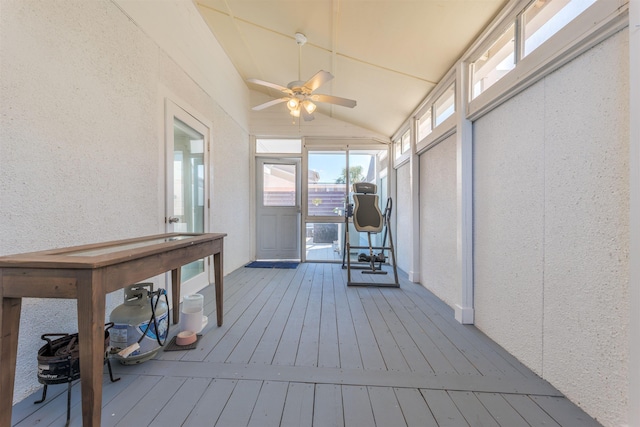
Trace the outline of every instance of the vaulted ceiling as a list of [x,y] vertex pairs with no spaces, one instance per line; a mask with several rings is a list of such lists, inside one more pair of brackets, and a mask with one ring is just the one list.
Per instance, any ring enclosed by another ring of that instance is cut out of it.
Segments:
[[[306,81],[320,69],[331,72],[335,78],[322,86],[315,92],[358,100],[355,109],[319,103],[319,112],[390,137],[438,82],[503,6],[507,0],[195,0],[198,9],[244,80],[254,78],[285,86],[292,81],[298,80],[298,67],[300,63],[300,80]],[[247,82],[250,89],[263,92],[274,98],[281,98],[281,92]],[[307,36],[307,43],[300,48],[294,39],[297,31]],[[289,114],[285,104],[281,103],[270,108],[282,110],[282,114]]]

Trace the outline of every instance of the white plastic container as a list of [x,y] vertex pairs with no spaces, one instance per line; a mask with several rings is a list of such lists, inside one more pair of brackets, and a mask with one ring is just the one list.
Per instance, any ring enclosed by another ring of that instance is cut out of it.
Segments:
[[192,294],[184,297],[183,300],[181,315],[181,331],[192,331],[196,333],[201,332],[208,322],[208,317],[203,315],[204,297],[200,294]]

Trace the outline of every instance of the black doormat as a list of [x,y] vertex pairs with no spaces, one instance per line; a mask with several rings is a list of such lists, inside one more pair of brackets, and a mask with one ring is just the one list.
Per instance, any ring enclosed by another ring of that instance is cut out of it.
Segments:
[[199,341],[202,337],[202,335],[198,334],[195,342],[191,344],[187,345],[177,345],[176,342],[176,336],[173,337],[168,344],[165,345],[164,350],[165,351],[170,351],[189,350],[197,348],[197,345]]
[[244,266],[250,268],[267,268],[288,269],[296,269],[299,263],[294,261],[254,261]]

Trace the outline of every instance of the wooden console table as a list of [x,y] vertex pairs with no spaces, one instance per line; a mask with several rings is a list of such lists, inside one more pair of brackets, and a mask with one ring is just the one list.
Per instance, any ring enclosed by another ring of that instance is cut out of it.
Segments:
[[125,240],[0,257],[0,296],[2,300],[0,307],[0,427],[10,427],[22,297],[51,298],[77,298],[80,370],[83,427],[100,426],[101,419],[104,348],[105,294],[171,270],[173,313],[173,324],[179,321],[180,279],[180,267],[193,261],[213,255],[214,263],[217,324],[221,327],[223,319],[223,239],[227,234],[215,233],[196,234],[182,233],[172,233]]

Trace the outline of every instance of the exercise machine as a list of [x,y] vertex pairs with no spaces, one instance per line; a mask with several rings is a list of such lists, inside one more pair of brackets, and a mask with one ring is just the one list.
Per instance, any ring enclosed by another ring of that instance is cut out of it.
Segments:
[[[390,221],[392,208],[392,199],[388,197],[384,212],[379,209],[379,198],[376,184],[362,182],[353,184],[353,205],[347,201],[345,208],[345,225],[343,251],[343,269],[346,265],[348,279],[347,286],[367,286],[400,287],[399,283]],[[362,274],[375,275],[386,275],[387,271],[383,270],[382,266],[389,258],[385,252],[389,252],[394,275],[394,282],[385,282],[367,281],[357,282],[352,280],[352,269],[359,270]],[[368,246],[351,245],[349,227],[351,217],[357,233],[366,233]],[[383,233],[381,246],[374,246],[372,242],[372,235]],[[360,250],[368,250],[368,254],[364,252],[358,254],[357,262],[351,260],[351,249]],[[389,243],[387,247],[387,236]]]

